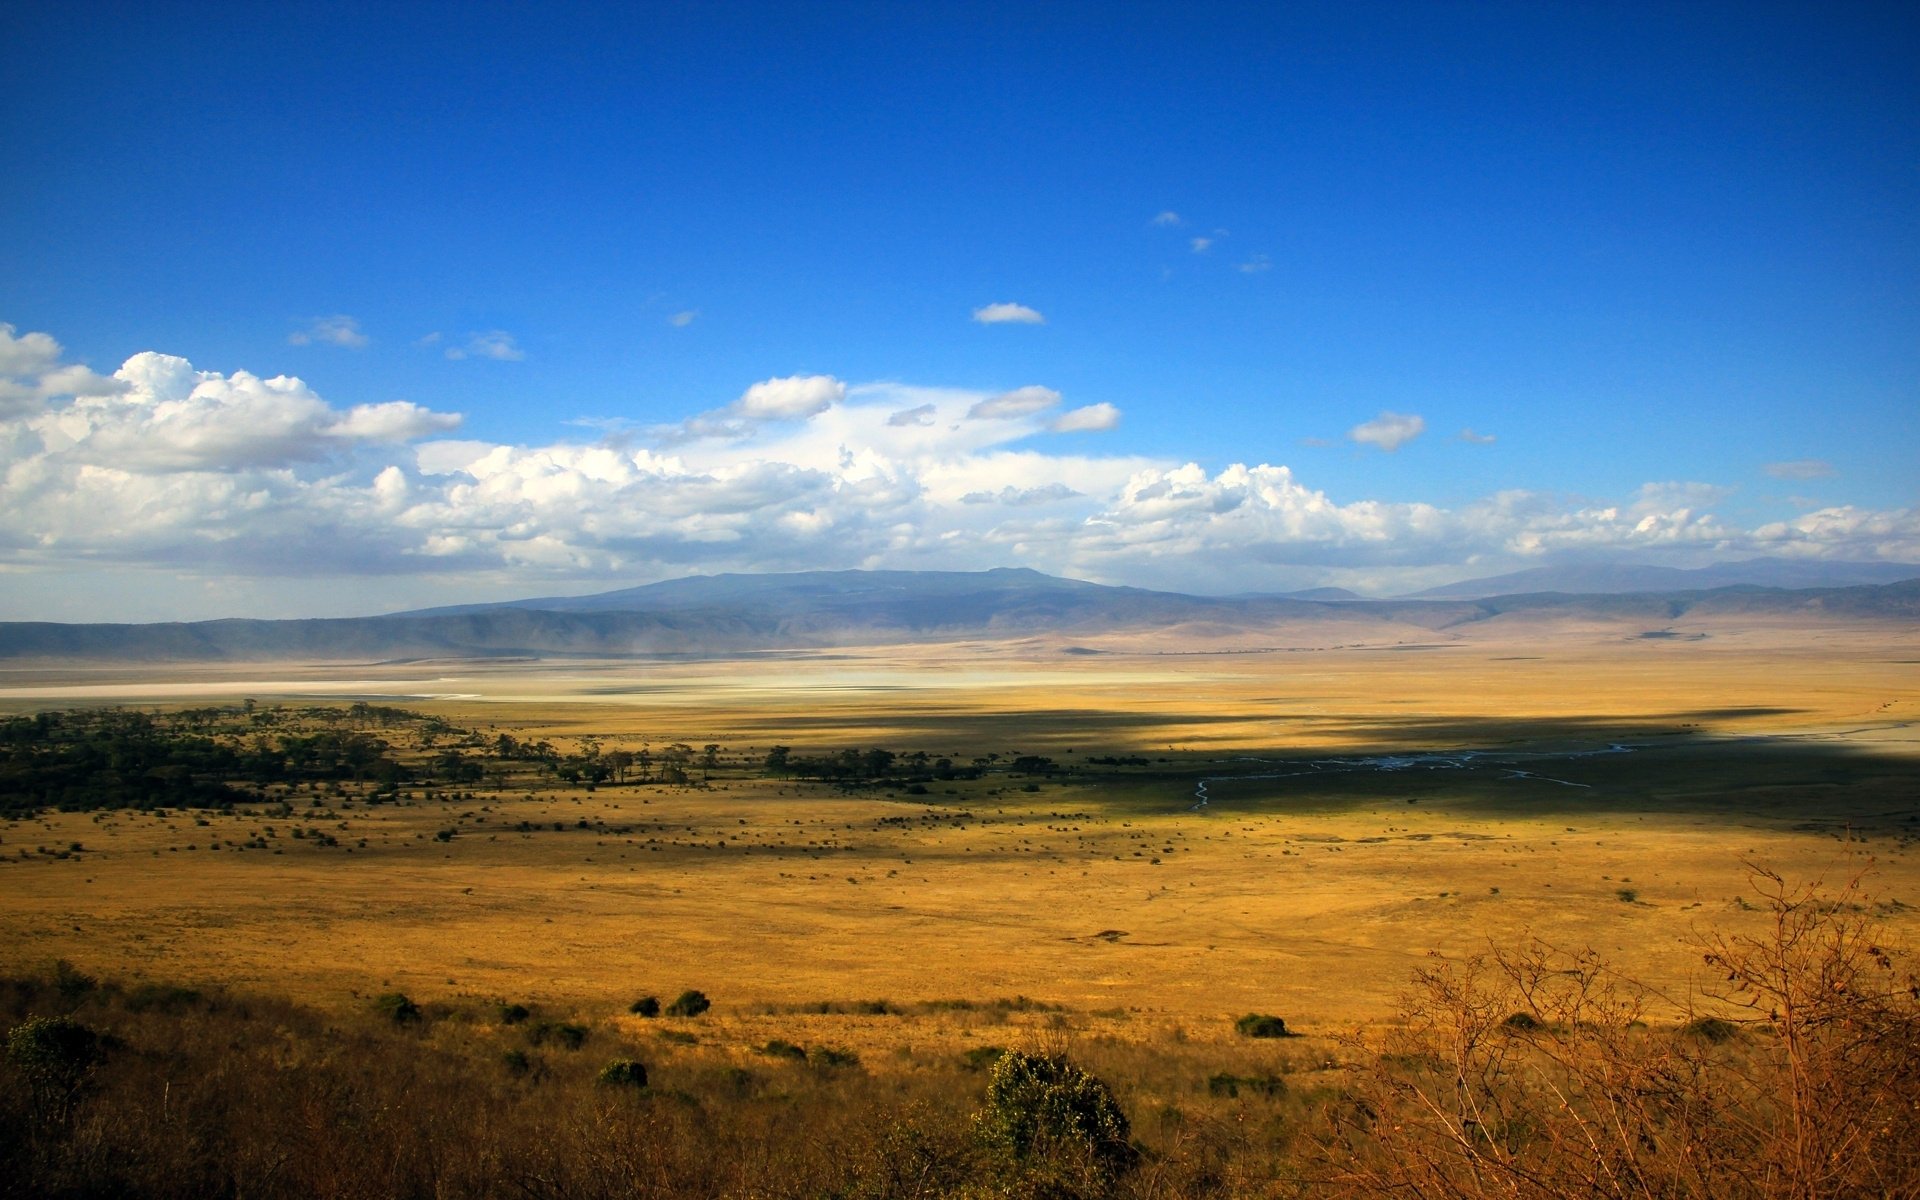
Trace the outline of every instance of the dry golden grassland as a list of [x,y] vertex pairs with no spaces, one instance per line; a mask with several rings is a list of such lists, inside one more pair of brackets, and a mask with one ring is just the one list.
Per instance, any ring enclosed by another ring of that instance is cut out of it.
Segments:
[[[530,1002],[645,1032],[628,1001],[698,987],[716,1001],[700,1028],[701,1052],[744,1057],[771,1038],[856,1050],[869,1067],[1068,1029],[1168,1047],[1233,1039],[1234,1015],[1271,1011],[1312,1036],[1386,1020],[1429,951],[1460,955],[1532,936],[1592,949],[1686,1008],[1700,983],[1699,935],[1742,928],[1749,859],[1794,878],[1841,878],[1871,859],[1887,937],[1911,942],[1920,922],[1920,693],[1911,643],[1832,631],[1820,637],[1693,642],[1601,640],[1402,650],[1068,655],[1022,647],[944,646],[714,663],[446,663],[353,669],[53,672],[0,678],[0,701],[12,712],[119,702],[155,708],[251,698],[262,706],[368,699],[433,714],[486,735],[549,740],[563,751],[720,744],[720,766],[704,784],[571,786],[529,770],[458,788],[404,788],[400,804],[366,804],[362,785],[272,794],[292,811],[56,813],[0,827],[0,967],[31,971],[61,957],[103,974],[270,991],[329,1008],[397,989],[424,1003]],[[980,779],[932,782],[925,795],[770,778],[759,764],[776,743],[803,755],[874,746],[967,762],[997,754]],[[1066,1012],[928,1006],[927,1002],[1031,996]],[[882,999],[906,1014],[796,1012],[813,1002]],[[1051,755],[1069,771],[1039,780],[1004,769],[1019,754]],[[1470,751],[1479,759],[1382,763],[1377,756]],[[1146,765],[1090,764],[1105,756],[1146,757]]]

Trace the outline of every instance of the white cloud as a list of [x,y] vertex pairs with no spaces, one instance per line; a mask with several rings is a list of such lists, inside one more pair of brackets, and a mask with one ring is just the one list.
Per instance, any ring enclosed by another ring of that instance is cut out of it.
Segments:
[[1164,210],[1154,217],[1152,223],[1157,226],[1166,227],[1172,227],[1182,225],[1182,220],[1178,213],[1170,210]]
[[1053,432],[1090,432],[1111,430],[1119,424],[1121,419],[1121,411],[1110,403],[1102,402],[1070,410],[1058,417],[1049,425]]
[[1197,236],[1190,239],[1189,245],[1192,252],[1196,254],[1203,254],[1209,251],[1214,243],[1214,239],[1210,237]]
[[933,424],[938,410],[935,405],[928,403],[890,413],[886,423],[892,427],[919,426],[925,427]]
[[1270,257],[1263,253],[1257,253],[1252,255],[1246,260],[1237,265],[1237,271],[1248,274],[1257,274],[1270,270],[1272,266]]
[[362,332],[356,319],[346,315],[313,318],[304,329],[291,333],[287,339],[290,344],[297,345],[321,344],[353,349],[363,348],[369,344],[369,338]]
[[667,318],[669,324],[677,328],[684,328],[691,325],[699,316],[699,310],[685,310],[674,313]]
[[127,389],[123,381],[98,374],[81,365],[59,363],[62,349],[57,341],[45,333],[30,332],[15,338],[14,326],[0,322],[0,418],[35,412],[48,400],[70,397],[94,398],[115,395]]
[[428,348],[438,344],[443,340],[443,334],[438,331],[432,331],[416,339],[413,343],[414,347]]
[[805,420],[826,410],[846,397],[845,384],[830,376],[797,376],[771,378],[752,385],[728,406],[699,414],[676,425],[655,429],[654,434],[667,444],[709,439],[737,440],[751,435],[762,422]]
[[846,391],[845,385],[833,377],[816,375],[768,379],[750,386],[734,405],[732,412],[749,420],[794,420],[813,416],[843,399]]
[[1029,416],[1057,405],[1061,399],[1060,392],[1034,384],[980,400],[969,408],[965,416],[972,420],[1003,420]]
[[470,358],[484,358],[499,361],[521,361],[526,357],[512,334],[499,330],[471,334],[463,347],[448,347],[444,353],[449,360],[460,360]]
[[0,322],[0,377],[36,376],[53,369],[63,351],[60,345],[51,335],[40,332],[31,332],[17,336],[13,325]]
[[1482,445],[1491,445],[1496,443],[1497,439],[1496,435],[1479,433],[1471,428],[1464,428],[1459,435],[1460,440],[1471,444]]
[[1831,462],[1820,459],[1800,459],[1767,463],[1764,468],[1766,474],[1777,479],[1801,481],[1834,477],[1835,470]]
[[984,324],[1044,324],[1045,318],[1039,311],[1019,303],[999,302],[986,305],[973,311],[972,320]]
[[[826,375],[762,381],[703,419],[734,424],[737,436],[648,445],[630,432],[614,443],[523,445],[443,437],[459,420],[403,401],[336,408],[296,378],[203,370],[168,354],[135,354],[115,375],[116,395],[44,395],[65,366],[56,344],[7,331],[0,356],[30,407],[0,421],[0,570],[44,580],[88,570],[163,571],[230,583],[219,595],[265,595],[274,580],[315,576],[460,581],[413,585],[420,601],[461,599],[461,587],[521,596],[558,581],[636,582],[699,570],[769,570],[861,566],[973,568],[1010,564],[1149,586],[1230,593],[1341,579],[1388,591],[1472,564],[1485,574],[1535,563],[1610,556],[1685,564],[1758,554],[1900,560],[1920,559],[1920,514],[1833,506],[1748,530],[1715,515],[1730,490],[1697,481],[1654,482],[1617,501],[1578,501],[1514,490],[1458,506],[1335,498],[1278,464],[1203,466],[1145,457],[1049,453],[1037,435],[1087,409],[1055,417],[1059,395],[1041,387],[1000,394],[877,383],[850,388]],[[308,593],[287,583],[284,604],[297,613]],[[406,589],[384,583],[364,594],[399,595]]]
[[1426,426],[1421,416],[1383,411],[1377,418],[1353,427],[1348,434],[1349,439],[1357,443],[1372,444],[1384,451],[1391,452],[1422,434]]
[[1061,483],[1053,483],[1044,486],[1029,488],[1004,487],[997,492],[970,492],[961,497],[961,503],[970,505],[991,504],[1020,507],[1059,503],[1063,501],[1079,498],[1084,494]]

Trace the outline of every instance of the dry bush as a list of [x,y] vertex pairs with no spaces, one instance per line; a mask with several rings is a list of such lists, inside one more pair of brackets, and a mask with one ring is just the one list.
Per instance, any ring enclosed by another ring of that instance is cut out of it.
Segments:
[[1666,1030],[1652,1030],[1641,1018],[1655,997],[1648,988],[1614,974],[1591,953],[1566,953],[1537,942],[1457,962],[1438,959],[1418,974],[1406,1025],[1378,1054],[1359,1103],[1338,1121],[1321,1160],[1330,1177],[1362,1192],[1442,1197],[1696,1197],[1714,1200],[1920,1196],[1920,984],[1877,938],[1856,877],[1834,896],[1755,867],[1752,879],[1769,921],[1758,935],[1712,935],[1701,950],[1720,980],[1707,996],[1725,1013]]

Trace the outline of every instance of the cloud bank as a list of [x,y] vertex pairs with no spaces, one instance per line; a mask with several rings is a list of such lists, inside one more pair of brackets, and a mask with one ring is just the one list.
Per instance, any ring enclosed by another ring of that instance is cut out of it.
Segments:
[[[999,393],[886,384],[851,386],[825,375],[753,382],[733,401],[641,438],[525,445],[452,437],[462,418],[401,400],[336,407],[296,377],[202,370],[178,356],[143,351],[107,377],[66,361],[52,337],[0,327],[0,568],[13,572],[161,570],[238,581],[344,576],[433,579],[521,595],[557,581],[631,583],[696,571],[876,567],[970,569],[1013,564],[1107,581],[1225,593],[1335,580],[1386,590],[1571,557],[1619,555],[1688,563],[1757,554],[1920,560],[1920,513],[1836,506],[1745,529],[1715,514],[1730,493],[1707,483],[1656,482],[1619,501],[1591,503],[1530,491],[1506,491],[1460,506],[1334,498],[1279,463],[1233,464],[1214,470],[1175,458],[1084,453],[1085,441],[1057,436],[1112,428],[1121,413],[1104,402],[1061,410],[1061,393],[1037,384]],[[1389,413],[1352,431],[1353,440],[1392,449],[1421,432],[1421,421]]]

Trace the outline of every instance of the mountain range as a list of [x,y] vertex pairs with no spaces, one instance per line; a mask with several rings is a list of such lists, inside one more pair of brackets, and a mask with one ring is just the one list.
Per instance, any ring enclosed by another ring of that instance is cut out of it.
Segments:
[[1920,580],[1795,589],[1751,586],[1573,594],[1544,589],[1476,597],[1435,596],[1373,601],[1326,593],[1216,597],[1100,585],[1011,567],[980,572],[849,571],[691,577],[592,595],[446,607],[362,618],[127,624],[0,623],[0,659],[164,661],[344,661],[531,656],[690,657],[937,641],[1022,641],[1059,650],[1300,647],[1422,644],[1567,632],[1612,638],[1694,636],[1764,627],[1843,623],[1910,632],[1920,627]]

